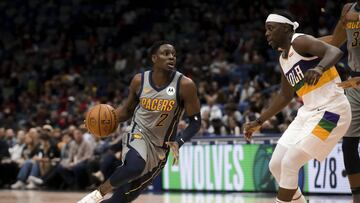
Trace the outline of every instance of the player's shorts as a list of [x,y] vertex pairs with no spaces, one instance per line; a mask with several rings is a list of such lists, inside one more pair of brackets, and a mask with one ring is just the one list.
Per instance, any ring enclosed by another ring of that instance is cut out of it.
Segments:
[[125,194],[129,202],[135,199],[141,192],[145,188],[152,183],[154,179],[161,171],[164,167],[166,163],[168,154],[170,149],[166,149],[159,147],[155,146],[146,136],[141,133],[139,129],[135,126],[132,130],[123,137],[123,142],[122,159],[124,162],[127,152],[131,149],[136,150],[139,154],[146,162],[145,168],[140,177],[128,183],[127,188]]
[[123,137],[123,141],[122,160],[124,161],[125,158],[127,153],[130,149],[131,148],[137,151],[141,157],[145,160],[146,163],[145,168],[142,174],[141,175],[147,174],[149,172],[153,171],[162,161],[167,159],[167,154],[169,150],[164,148],[155,146],[149,139],[146,135],[143,134],[139,128],[138,129],[136,124],[135,127],[128,133]]
[[345,136],[348,137],[359,137],[360,135],[360,88],[350,88],[345,90],[346,94],[351,106],[352,116],[351,124]]
[[320,161],[324,160],[338,142],[345,134],[350,124],[351,118],[351,111],[349,101],[342,94],[340,97],[325,106],[320,107],[314,110],[309,110],[304,107],[300,108],[296,117],[278,141],[277,143],[289,148],[296,146],[300,148],[310,155],[311,157]]

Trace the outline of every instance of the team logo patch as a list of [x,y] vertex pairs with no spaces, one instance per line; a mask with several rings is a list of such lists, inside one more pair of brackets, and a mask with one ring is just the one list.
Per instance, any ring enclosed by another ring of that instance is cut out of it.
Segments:
[[171,86],[167,87],[167,91],[166,89],[167,94],[171,96],[175,94],[175,88]]
[[146,93],[148,93],[152,90],[149,88],[144,88],[143,92]]
[[142,135],[140,134],[134,134],[132,135],[133,139],[142,139]]

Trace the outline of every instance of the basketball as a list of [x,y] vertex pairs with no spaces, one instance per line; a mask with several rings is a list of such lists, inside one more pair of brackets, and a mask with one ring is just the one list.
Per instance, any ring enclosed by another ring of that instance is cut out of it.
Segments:
[[115,110],[112,106],[105,104],[98,104],[89,109],[89,110],[86,115],[85,124],[86,127],[91,134],[95,136],[101,137],[105,137],[112,133],[116,130],[118,124],[114,110]]

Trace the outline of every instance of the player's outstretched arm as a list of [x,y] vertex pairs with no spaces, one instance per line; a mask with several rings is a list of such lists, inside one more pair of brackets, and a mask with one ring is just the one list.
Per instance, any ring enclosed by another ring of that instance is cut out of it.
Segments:
[[131,118],[136,107],[139,101],[138,102],[138,97],[137,95],[140,90],[141,86],[141,74],[139,73],[134,76],[132,80],[129,88],[129,92],[128,96],[121,106],[118,107],[115,111],[117,118],[118,122],[122,122],[126,121]]

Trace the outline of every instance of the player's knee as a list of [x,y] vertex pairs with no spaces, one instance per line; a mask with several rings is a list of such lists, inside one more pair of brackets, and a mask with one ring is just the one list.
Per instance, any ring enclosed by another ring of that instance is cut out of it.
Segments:
[[272,157],[269,163],[269,169],[272,174],[276,177],[280,174],[281,166],[281,161]]
[[359,137],[344,137],[343,139],[342,148],[344,155],[354,156],[354,155],[358,154]]
[[358,148],[359,142],[359,137],[344,137],[343,140],[342,147],[344,159],[344,162],[347,174],[349,175],[353,174],[360,173],[360,161]]
[[137,151],[132,149],[128,152],[125,163],[126,167],[130,173],[136,176],[140,175],[143,171],[145,167],[146,163],[144,159],[141,157]]
[[136,176],[140,175],[143,171],[145,167],[145,163],[146,164],[144,160],[140,158],[136,163],[137,164],[128,164],[127,167],[131,175],[132,174],[134,175],[132,176]]
[[281,169],[282,173],[292,173],[297,174],[299,170],[301,167],[292,157],[286,156],[282,159],[281,165]]

